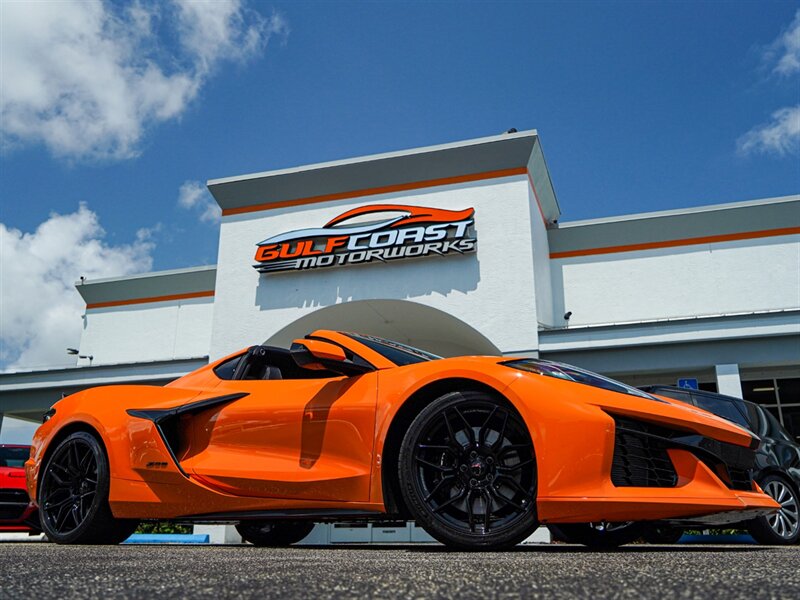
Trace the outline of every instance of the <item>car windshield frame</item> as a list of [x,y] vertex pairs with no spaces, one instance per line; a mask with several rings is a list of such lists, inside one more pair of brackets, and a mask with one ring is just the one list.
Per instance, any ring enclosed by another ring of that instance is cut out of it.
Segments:
[[344,335],[366,346],[398,366],[404,366],[443,359],[443,357],[400,342],[366,334],[346,332],[340,332]]

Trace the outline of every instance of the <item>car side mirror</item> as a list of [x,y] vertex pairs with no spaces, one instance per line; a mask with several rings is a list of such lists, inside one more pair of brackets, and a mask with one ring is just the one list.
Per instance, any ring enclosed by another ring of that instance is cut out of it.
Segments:
[[297,339],[291,345],[290,352],[295,362],[302,368],[313,370],[329,370],[346,376],[361,374],[373,370],[373,367],[365,363],[361,364],[349,359],[344,349],[336,344],[320,340],[304,339]]
[[312,357],[319,360],[343,362],[347,360],[344,350],[339,346],[328,342],[317,340],[295,340],[292,345],[293,351],[296,345],[306,349]]

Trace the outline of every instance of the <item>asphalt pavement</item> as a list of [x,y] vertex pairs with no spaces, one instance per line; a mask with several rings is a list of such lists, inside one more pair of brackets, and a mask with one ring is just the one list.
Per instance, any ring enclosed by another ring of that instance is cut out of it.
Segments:
[[45,543],[0,543],[0,599],[50,598],[338,598],[452,598],[463,600],[494,598],[513,599],[550,598],[749,598],[800,598],[800,546],[788,548],[749,546],[629,546],[614,552],[593,552],[577,546],[559,545],[521,546],[512,551],[496,553],[449,552],[440,546],[395,546],[301,547],[282,549],[267,549],[250,546],[141,546],[71,547]]

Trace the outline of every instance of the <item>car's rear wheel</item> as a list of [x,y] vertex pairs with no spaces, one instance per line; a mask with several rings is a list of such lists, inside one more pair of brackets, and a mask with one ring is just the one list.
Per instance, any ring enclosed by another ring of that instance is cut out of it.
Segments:
[[547,525],[554,537],[567,543],[580,544],[592,548],[601,548],[605,549],[614,548],[633,542],[642,537],[646,530],[646,524],[637,522],[620,522],[616,523],[602,522],[591,523],[569,524]]
[[244,540],[256,546],[267,547],[284,547],[299,542],[309,534],[314,527],[314,523],[306,521],[244,521],[235,526],[237,530]]
[[416,522],[436,539],[453,548],[491,550],[513,546],[529,536],[538,525],[536,514],[537,471],[533,444],[527,428],[521,418],[511,406],[488,394],[472,391],[449,393],[433,401],[415,418],[405,435],[399,453],[399,476],[403,497]]
[[117,544],[126,539],[135,529],[139,522],[132,520],[115,519],[108,504],[110,480],[108,459],[99,441],[88,432],[79,431],[70,435],[60,442],[45,464],[40,481],[38,499],[40,519],[43,531],[50,540],[62,544]]
[[768,475],[760,484],[764,492],[770,496],[781,505],[779,511],[770,515],[755,518],[747,523],[748,531],[758,543],[769,545],[789,545],[798,543],[800,539],[800,500],[796,491],[786,480],[777,475]]

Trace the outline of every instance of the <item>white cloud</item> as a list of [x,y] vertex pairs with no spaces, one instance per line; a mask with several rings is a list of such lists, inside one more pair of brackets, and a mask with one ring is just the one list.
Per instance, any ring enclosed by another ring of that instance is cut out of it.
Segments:
[[197,211],[199,219],[204,222],[213,223],[219,222],[221,215],[221,211],[219,206],[208,191],[205,185],[198,181],[185,181],[179,189],[178,200],[178,205],[183,208]]
[[238,2],[207,2],[185,1],[179,3],[178,29],[181,43],[185,49],[199,64],[201,69],[210,70],[217,61],[223,59],[241,61],[262,51],[271,36],[277,34],[281,35],[285,38],[289,32],[288,22],[279,14],[274,12],[270,19],[265,19],[258,13],[244,10]]
[[791,75],[800,71],[800,9],[798,9],[792,22],[770,46],[767,51],[766,56],[767,60],[775,62],[773,69],[774,72],[785,76]]
[[758,153],[773,153],[781,155],[797,151],[800,146],[800,104],[792,107],[785,107],[774,112],[770,121],[755,127],[739,138],[738,143],[739,152],[743,154]]
[[3,2],[0,9],[0,72],[2,143],[5,148],[41,142],[56,156],[72,159],[123,159],[137,156],[143,135],[150,126],[179,117],[222,61],[243,61],[261,53],[272,35],[288,36],[288,25],[278,13],[267,18],[245,7],[242,0],[147,2],[141,0],[127,4],[66,0],[58,2]]
[[[791,153],[797,153],[800,148],[800,104],[781,108],[773,112],[769,121],[753,127],[737,140],[737,151],[743,155],[755,153],[785,155]],[[782,76],[787,77],[800,73],[800,8],[790,24],[764,52],[764,59],[767,64],[772,65],[772,71]]]
[[66,355],[65,348],[79,345],[84,304],[73,283],[83,275],[88,279],[121,275],[151,270],[154,245],[149,230],[140,230],[132,243],[115,246],[103,242],[104,232],[95,213],[83,204],[74,213],[62,215],[54,213],[31,234],[0,224],[0,331],[2,339],[0,346],[0,363],[11,369],[75,364],[75,359]]

